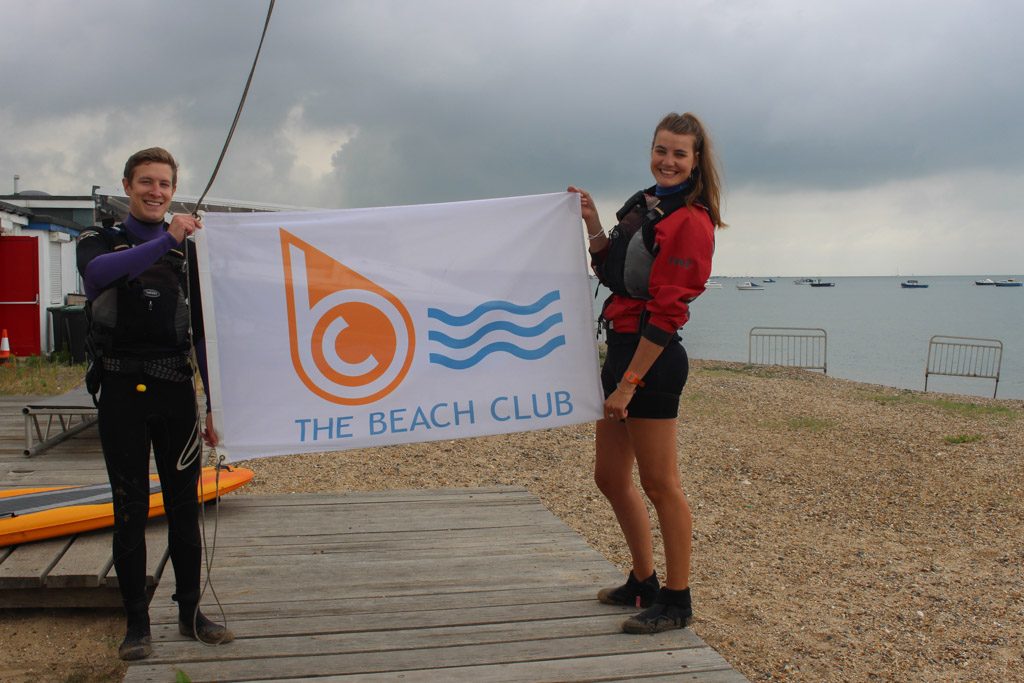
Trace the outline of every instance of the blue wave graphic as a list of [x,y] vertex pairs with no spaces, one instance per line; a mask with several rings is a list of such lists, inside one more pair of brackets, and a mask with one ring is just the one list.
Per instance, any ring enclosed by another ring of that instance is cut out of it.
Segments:
[[497,352],[505,352],[525,360],[539,360],[566,343],[564,336],[559,335],[535,350],[524,349],[508,342],[496,342],[483,347],[475,354],[464,360],[457,360],[441,354],[430,353],[429,358],[431,363],[438,364],[456,370],[463,370],[474,366],[487,356]]
[[481,327],[475,332],[467,337],[459,339],[437,331],[430,331],[427,338],[431,341],[435,341],[448,348],[461,349],[473,345],[486,335],[496,331],[505,331],[521,337],[536,337],[545,332],[555,325],[564,321],[561,313],[557,313],[550,316],[540,323],[532,327],[524,327],[508,321],[500,320],[489,323]]
[[470,312],[461,316],[452,315],[438,308],[429,308],[427,312],[428,318],[433,318],[447,325],[456,326],[463,326],[474,322],[487,312],[496,310],[509,312],[518,315],[526,315],[536,313],[555,301],[560,300],[560,291],[552,290],[532,304],[526,305],[518,305],[508,301],[495,300],[482,303]]

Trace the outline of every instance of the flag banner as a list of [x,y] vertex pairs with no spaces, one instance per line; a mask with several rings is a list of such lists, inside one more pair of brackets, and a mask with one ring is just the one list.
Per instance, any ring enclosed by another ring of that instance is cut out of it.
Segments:
[[208,213],[197,236],[212,410],[222,452],[231,460],[308,452],[329,451],[543,429],[600,419],[603,405],[589,285],[577,194],[556,194],[417,206],[279,213]]

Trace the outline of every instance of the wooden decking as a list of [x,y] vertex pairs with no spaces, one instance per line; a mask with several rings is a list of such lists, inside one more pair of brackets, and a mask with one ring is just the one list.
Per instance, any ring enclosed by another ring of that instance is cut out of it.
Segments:
[[[217,510],[206,507],[206,534],[213,551],[213,586],[237,640],[225,646],[204,646],[177,634],[172,568],[167,562],[152,601],[154,656],[129,667],[125,681],[170,681],[181,670],[194,681],[314,680],[321,681],[565,681],[668,680],[731,683],[746,680],[689,629],[652,636],[628,636],[618,630],[629,610],[599,604],[593,597],[598,587],[622,580],[619,572],[522,488],[500,488],[270,496],[228,495]],[[94,430],[87,430],[28,462],[9,433],[15,406],[8,399],[0,402],[0,487],[101,482],[104,474]],[[109,562],[109,534],[89,534],[94,549],[76,570],[69,554],[84,537],[74,540],[48,574],[23,564],[24,576],[62,577],[99,575],[91,567]],[[212,618],[221,619],[214,595],[208,590],[203,608]],[[102,589],[102,581],[116,579],[109,570],[95,585],[74,588],[83,596]],[[19,547],[0,564],[0,577],[14,578],[4,567],[30,545]],[[154,528],[149,537],[159,549],[161,529]]]

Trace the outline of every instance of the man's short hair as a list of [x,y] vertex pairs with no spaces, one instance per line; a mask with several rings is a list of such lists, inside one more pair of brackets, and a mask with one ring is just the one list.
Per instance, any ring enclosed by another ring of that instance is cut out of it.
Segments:
[[169,165],[172,169],[172,186],[176,188],[177,178],[178,164],[172,155],[166,149],[159,147],[153,147],[141,150],[132,155],[125,164],[123,176],[129,183],[132,181],[135,168],[142,164],[149,163],[163,163]]

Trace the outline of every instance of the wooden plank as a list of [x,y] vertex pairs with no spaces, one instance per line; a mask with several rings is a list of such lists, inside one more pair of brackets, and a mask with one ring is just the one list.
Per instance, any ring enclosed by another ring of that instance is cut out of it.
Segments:
[[67,537],[17,545],[0,566],[0,590],[21,589],[42,587],[44,577],[60,558],[71,542]]
[[[311,578],[298,574],[295,568],[285,574],[264,572],[261,577],[259,570],[228,575],[215,569],[214,584],[222,602],[228,604],[252,599],[262,595],[281,596],[282,590],[299,583],[304,594],[338,597],[341,593],[371,601],[383,594],[397,596],[422,595],[430,591],[445,595],[445,599],[457,599],[460,592],[506,588],[527,589],[537,585],[549,586],[561,583],[580,584],[591,584],[595,591],[600,584],[591,579],[594,575],[607,570],[607,565],[592,563],[585,567],[576,567],[552,572],[537,568],[514,578],[494,577],[483,570],[465,578],[461,573],[444,576],[433,583],[423,574],[433,574],[428,567],[421,567],[415,577],[406,572],[392,584],[389,578],[377,573],[355,572],[349,573],[345,568],[320,570]],[[165,577],[160,588],[169,580]]]
[[[326,634],[354,634],[406,629],[463,629],[495,625],[512,629],[524,624],[581,619],[601,619],[604,623],[601,632],[615,631],[624,619],[632,612],[599,603],[593,596],[586,600],[551,603],[527,603],[508,605],[474,606],[470,596],[466,601],[447,600],[448,596],[418,596],[418,609],[403,611],[388,607],[384,601],[361,601],[361,606],[345,613],[319,614],[286,614],[266,604],[259,617],[235,618],[233,609],[225,610],[234,628],[246,638],[257,639],[261,642],[311,633]],[[182,641],[175,623],[153,624],[153,641]],[[431,604],[443,606],[428,610]],[[529,591],[518,591],[524,597]],[[231,657],[242,656],[232,652]]]
[[707,664],[698,664],[695,657],[682,665],[675,657],[676,651],[645,652],[608,656],[598,656],[552,661],[498,663],[491,665],[437,668],[408,671],[301,678],[279,679],[297,683],[349,683],[356,681],[371,683],[435,683],[440,680],[450,683],[526,683],[638,681],[651,682],[662,681],[712,683],[746,683],[747,679],[737,672],[727,668],[717,668],[712,658]]
[[41,587],[36,588],[13,590],[0,590],[0,608],[115,608],[120,609],[123,604],[118,590],[106,588],[63,588],[55,590]]
[[517,500],[530,504],[537,505],[536,497],[521,487],[508,486],[488,488],[403,490],[363,491],[338,492],[333,494],[318,493],[300,494],[240,495],[236,498],[241,505],[264,508],[269,507],[289,507],[319,505],[335,506],[340,505],[356,505],[373,503],[389,506],[406,502],[424,502],[485,501]]
[[65,553],[51,570],[47,573],[44,583],[46,587],[55,589],[99,587],[110,568],[112,561],[112,533],[108,530],[77,535]]
[[[302,635],[283,637],[240,637],[229,649],[196,653],[194,642],[178,636],[176,641],[163,643],[155,649],[149,664],[206,661],[224,662],[265,658],[313,657],[374,652],[384,654],[380,659],[387,661],[395,651],[436,649],[447,651],[451,648],[587,637],[607,636],[618,632],[623,616],[606,614],[571,618],[457,625],[443,625],[431,628],[405,628],[405,620],[397,621],[395,616],[375,630],[354,628],[343,632],[326,632],[312,630]],[[705,645],[687,628],[676,635],[674,648],[699,648]]]
[[[129,667],[124,681],[173,680],[175,670],[185,671],[193,681],[287,680],[297,678],[322,676],[327,671],[335,675],[422,671],[429,668],[435,680],[449,680],[446,675],[450,668],[501,664],[506,667],[508,662],[544,662],[549,666],[562,660],[573,660],[565,668],[571,670],[584,659],[598,653],[604,656],[633,654],[638,651],[656,652],[677,671],[725,668],[729,665],[709,647],[679,648],[681,631],[645,636],[632,636],[619,633],[595,636],[572,637],[571,633],[562,638],[446,647],[442,649],[420,648],[379,652],[356,652],[315,656],[306,655],[253,659],[202,661],[181,658],[174,664],[144,664]],[[197,657],[208,656],[207,647],[192,644]],[[235,643],[213,649],[227,653]]]
[[[473,610],[481,608],[540,604],[547,606],[556,606],[563,603],[584,602],[593,605],[600,605],[594,599],[596,590],[591,586],[559,585],[555,586],[535,585],[528,591],[509,589],[467,591],[440,596],[434,595],[381,596],[371,601],[362,597],[344,596],[314,596],[303,593],[291,593],[285,596],[261,596],[259,601],[251,597],[241,602],[227,604],[232,621],[314,616],[362,614],[408,613],[436,609],[462,609]],[[161,613],[154,613],[154,639],[159,628]],[[174,619],[167,624],[177,624]]]

